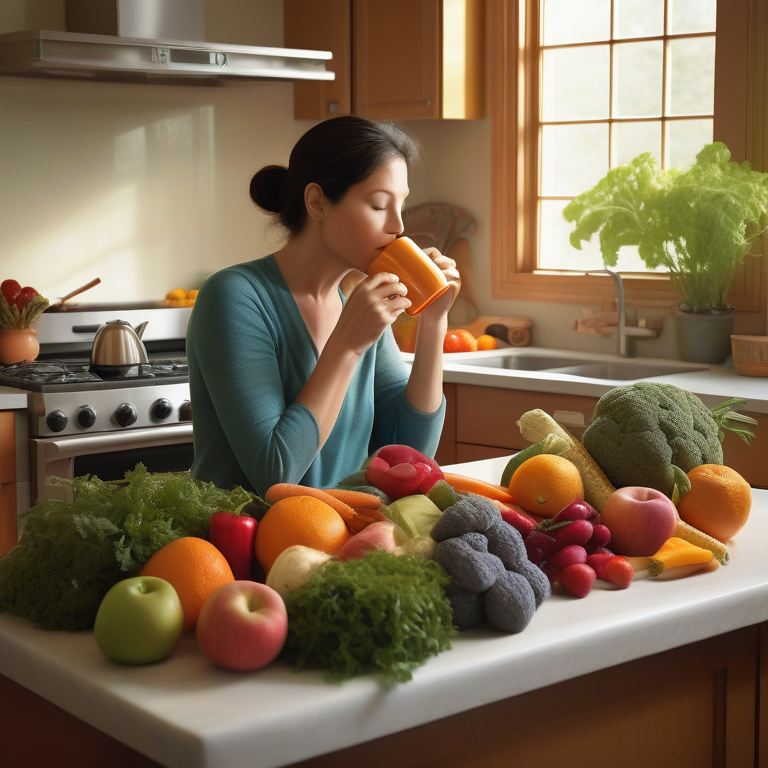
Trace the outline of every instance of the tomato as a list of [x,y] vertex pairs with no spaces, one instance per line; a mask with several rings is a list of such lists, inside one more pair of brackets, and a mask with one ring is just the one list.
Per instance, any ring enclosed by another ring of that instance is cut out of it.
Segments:
[[16,298],[15,303],[20,312],[26,307],[30,300],[39,295],[37,290],[30,286],[24,286]]
[[0,290],[8,303],[13,304],[21,291],[21,285],[16,280],[10,279],[6,279],[0,285]]
[[444,353],[451,353],[459,351],[461,345],[461,341],[456,333],[452,331],[448,331],[445,335],[443,349]]

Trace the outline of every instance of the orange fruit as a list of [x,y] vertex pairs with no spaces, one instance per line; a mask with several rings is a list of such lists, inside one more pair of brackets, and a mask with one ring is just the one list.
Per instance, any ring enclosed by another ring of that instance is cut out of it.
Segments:
[[739,473],[727,466],[718,464],[703,464],[692,469],[687,474],[691,484],[690,490],[680,498],[677,511],[684,522],[723,542],[733,537],[744,525],[748,519],[752,503],[751,486]]
[[203,539],[195,537],[183,537],[168,543],[155,552],[147,561],[141,570],[140,575],[153,576],[164,579],[172,584],[179,596],[184,613],[184,632],[196,624],[202,606],[206,599],[223,584],[234,581],[233,573],[226,559],[213,544]]
[[576,500],[583,500],[584,492],[582,480],[576,465],[561,456],[550,454],[541,454],[527,459],[515,470],[509,483],[509,490],[516,501],[526,511],[547,518],[553,517],[564,508]]
[[403,352],[411,353],[415,352],[416,334],[419,320],[418,316],[412,316],[403,311],[393,322],[391,325],[394,337],[399,349]]
[[342,517],[330,506],[319,499],[309,496],[290,496],[282,499],[271,505],[257,527],[255,546],[255,556],[267,574],[277,557],[286,549],[294,545],[301,545],[324,552],[331,555],[336,555],[349,538],[349,533]]
[[477,350],[495,350],[497,347],[497,339],[493,336],[486,334],[481,334],[477,339]]

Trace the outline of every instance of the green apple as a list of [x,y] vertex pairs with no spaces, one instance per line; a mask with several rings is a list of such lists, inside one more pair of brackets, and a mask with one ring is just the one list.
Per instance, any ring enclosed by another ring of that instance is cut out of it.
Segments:
[[156,662],[166,657],[173,649],[182,633],[184,622],[184,612],[176,590],[168,581],[157,577],[140,576],[120,581],[109,590],[102,600],[95,619],[94,634],[97,646],[109,659],[126,664],[144,664]]

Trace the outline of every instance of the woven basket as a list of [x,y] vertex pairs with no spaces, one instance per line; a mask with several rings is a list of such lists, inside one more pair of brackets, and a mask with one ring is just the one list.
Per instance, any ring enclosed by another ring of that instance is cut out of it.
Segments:
[[768,377],[768,336],[731,335],[731,340],[734,368],[737,373],[745,376]]

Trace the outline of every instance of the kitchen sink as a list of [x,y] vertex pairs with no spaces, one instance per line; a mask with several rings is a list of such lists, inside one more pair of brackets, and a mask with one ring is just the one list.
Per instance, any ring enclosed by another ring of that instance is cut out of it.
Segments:
[[444,360],[456,365],[508,370],[557,373],[593,379],[630,381],[674,374],[708,370],[706,367],[671,362],[650,361],[631,359],[611,360],[553,355],[538,355],[527,353],[475,356],[451,359],[447,355]]

